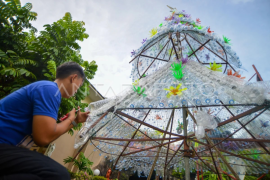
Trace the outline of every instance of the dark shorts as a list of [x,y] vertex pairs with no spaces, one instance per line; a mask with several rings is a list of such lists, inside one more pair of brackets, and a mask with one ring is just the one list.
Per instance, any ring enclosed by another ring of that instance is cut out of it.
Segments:
[[66,168],[58,163],[52,159],[37,152],[31,151],[27,149],[5,144],[0,144],[0,180],[70,180],[70,176]]

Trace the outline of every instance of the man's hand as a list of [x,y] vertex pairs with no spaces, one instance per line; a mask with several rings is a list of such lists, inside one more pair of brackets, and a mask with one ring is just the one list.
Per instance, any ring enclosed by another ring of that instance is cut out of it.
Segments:
[[[81,123],[85,122],[87,118],[89,113],[91,113],[89,111],[85,112],[80,112],[80,110],[78,110],[76,119],[75,120],[76,123]],[[80,107],[77,108],[80,109]]]
[[76,117],[75,112],[76,112],[74,107],[68,114],[68,116],[67,120],[70,120],[70,122],[74,121]]
[[72,127],[71,122],[75,120],[78,124],[79,123],[85,122],[90,112],[86,112],[82,113],[79,110],[76,118],[75,111],[76,113],[75,108],[68,113],[68,118],[60,123],[57,124],[55,119],[51,117],[42,115],[34,115],[33,118],[33,124],[32,129],[33,127],[33,133],[32,133],[34,140],[35,143],[40,146],[45,146],[47,145],[69,130]]

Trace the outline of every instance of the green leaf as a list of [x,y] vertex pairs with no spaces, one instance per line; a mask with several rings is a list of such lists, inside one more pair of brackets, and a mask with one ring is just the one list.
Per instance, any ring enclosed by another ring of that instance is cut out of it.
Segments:
[[72,137],[74,134],[74,132],[71,128],[68,132],[68,135],[69,133]]
[[14,51],[10,50],[7,50],[7,54],[8,53],[12,54],[17,55]]
[[56,55],[58,55],[58,51],[55,47],[54,50],[54,51]]
[[8,57],[5,52],[0,49],[0,57],[8,58]]

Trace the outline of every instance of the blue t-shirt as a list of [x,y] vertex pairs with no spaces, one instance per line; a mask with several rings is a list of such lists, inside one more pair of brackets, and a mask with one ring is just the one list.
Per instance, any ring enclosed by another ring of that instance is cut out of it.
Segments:
[[9,144],[29,148],[33,145],[32,132],[32,123],[34,115],[43,115],[51,117],[57,120],[58,110],[60,105],[61,99],[61,94],[57,85],[55,82],[47,81],[38,81],[28,85],[10,94],[4,98],[0,100],[0,143]]

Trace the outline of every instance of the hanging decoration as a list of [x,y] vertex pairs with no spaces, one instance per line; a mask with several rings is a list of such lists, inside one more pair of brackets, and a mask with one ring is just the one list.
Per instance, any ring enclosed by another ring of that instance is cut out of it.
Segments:
[[180,87],[183,85],[181,83],[179,84],[178,85],[175,89],[173,86],[171,86],[168,88],[163,89],[170,92],[165,96],[168,98],[170,98],[172,95],[177,96],[175,95],[181,96],[183,91],[187,90],[187,88],[180,89]]
[[232,69],[228,69],[227,71],[227,75],[230,76],[234,76],[241,79],[245,79],[245,77],[241,77],[241,74],[240,76],[239,71],[232,73]]
[[[150,32],[150,37],[152,37],[157,34],[157,28],[153,28]],[[162,25],[161,24],[161,26],[162,26]]]
[[138,95],[142,95],[144,97],[148,96],[145,94],[143,94],[145,90],[145,88],[142,89],[142,88],[138,86],[137,89],[134,85],[133,87],[133,91],[137,93]]
[[210,68],[207,68],[213,71],[217,71],[222,72],[222,67],[221,69],[222,65],[220,64],[221,65],[216,64],[215,60],[213,64],[209,63],[210,64]]
[[229,44],[227,45],[231,45],[230,41],[232,41],[230,39],[224,36],[223,37],[224,43]]

